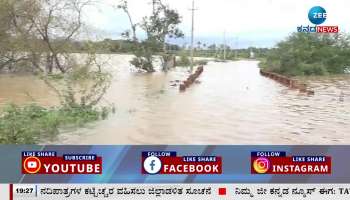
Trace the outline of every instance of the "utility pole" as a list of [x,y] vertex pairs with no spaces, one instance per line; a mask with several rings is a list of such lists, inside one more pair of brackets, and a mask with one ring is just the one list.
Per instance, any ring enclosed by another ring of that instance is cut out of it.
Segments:
[[192,6],[191,10],[192,14],[192,21],[191,36],[191,65],[190,69],[191,73],[192,73],[194,65],[194,14],[196,9],[195,8],[195,4],[194,0],[192,0]]
[[156,0],[152,0],[152,4],[153,10],[152,8],[153,14],[154,16],[155,12],[155,8]]
[[235,57],[237,60],[238,54],[238,37],[236,37],[235,46],[235,50],[236,48],[235,53]]
[[224,31],[224,48],[223,46],[224,50],[223,52],[224,54],[223,59],[226,60],[226,31]]

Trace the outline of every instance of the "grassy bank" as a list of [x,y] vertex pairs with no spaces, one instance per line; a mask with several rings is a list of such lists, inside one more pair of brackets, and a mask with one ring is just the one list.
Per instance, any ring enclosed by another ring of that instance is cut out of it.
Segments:
[[59,134],[59,130],[63,128],[80,127],[87,123],[106,118],[111,110],[104,108],[99,110],[95,108],[78,106],[74,107],[50,108],[50,109],[41,107],[37,105],[29,105],[21,107],[12,104],[5,107],[0,114],[0,144],[34,144],[39,142],[44,137],[53,137]]

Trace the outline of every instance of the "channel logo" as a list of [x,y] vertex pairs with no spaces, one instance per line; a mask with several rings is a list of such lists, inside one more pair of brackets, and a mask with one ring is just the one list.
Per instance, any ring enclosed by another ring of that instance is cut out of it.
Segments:
[[316,24],[314,25],[319,25],[325,22],[327,18],[327,13],[325,9],[323,7],[319,6],[314,6],[309,10],[308,17],[311,23]]
[[330,25],[324,26],[319,26],[319,25],[324,23],[326,20],[328,16],[326,9],[320,6],[315,6],[311,8],[308,13],[308,18],[311,23],[315,25],[311,25],[304,26],[302,25],[297,27],[297,31],[299,32],[303,32],[310,33],[308,32],[323,33],[338,33],[339,31],[339,27],[337,26],[328,26]]
[[253,163],[253,167],[255,171],[256,172],[260,174],[264,174],[265,173],[269,170],[270,166],[270,161],[266,158],[263,157],[255,159]]
[[146,152],[142,152],[141,159],[142,167],[141,174],[149,174],[153,175],[158,174],[222,174],[222,158],[218,156],[178,156],[177,152],[167,151],[148,151]]

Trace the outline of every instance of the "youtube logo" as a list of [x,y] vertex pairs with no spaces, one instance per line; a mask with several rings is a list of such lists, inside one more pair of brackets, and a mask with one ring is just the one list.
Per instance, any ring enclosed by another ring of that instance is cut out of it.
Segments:
[[27,173],[31,174],[35,174],[40,170],[41,166],[41,162],[39,158],[35,157],[29,157],[25,159],[23,163],[23,168]]

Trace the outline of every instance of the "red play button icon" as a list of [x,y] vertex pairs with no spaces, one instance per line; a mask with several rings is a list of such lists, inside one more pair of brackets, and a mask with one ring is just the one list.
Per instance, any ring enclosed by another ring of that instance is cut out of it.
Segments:
[[26,172],[30,174],[34,174],[38,172],[39,171],[41,167],[41,163],[39,158],[35,157],[29,157],[25,159],[23,163],[23,167],[25,171]]

